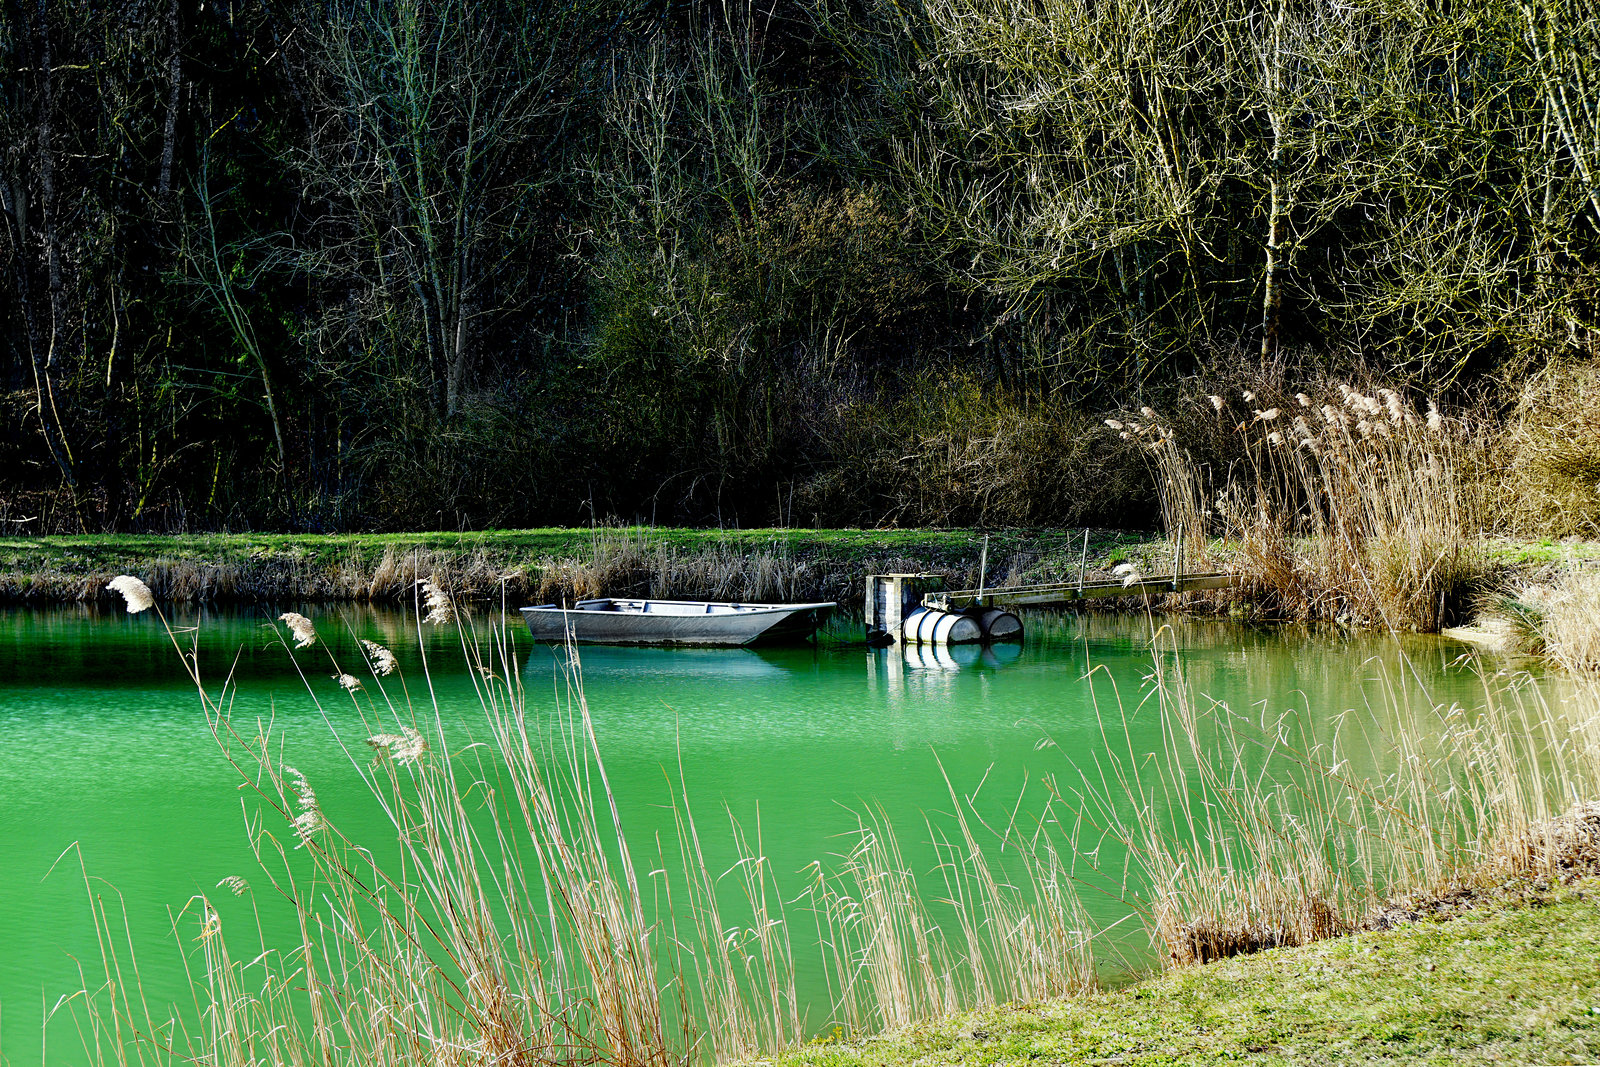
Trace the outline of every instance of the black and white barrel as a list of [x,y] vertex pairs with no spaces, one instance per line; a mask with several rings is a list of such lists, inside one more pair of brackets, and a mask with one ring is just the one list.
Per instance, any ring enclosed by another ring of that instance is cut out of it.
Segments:
[[984,637],[983,629],[979,621],[970,616],[922,606],[909,614],[903,620],[903,639],[905,644],[951,645],[980,642]]
[[1019,618],[1011,612],[995,608],[982,611],[978,618],[984,639],[988,641],[1022,640],[1023,628]]

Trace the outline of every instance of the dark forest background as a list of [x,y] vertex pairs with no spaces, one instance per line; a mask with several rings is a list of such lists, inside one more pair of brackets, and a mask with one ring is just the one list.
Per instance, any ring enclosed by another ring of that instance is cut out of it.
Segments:
[[1593,359],[1600,276],[1600,21],[1588,0],[767,0],[721,4],[664,0],[0,0],[0,519],[30,529],[447,528],[624,518],[732,524],[1119,523],[1148,517],[1147,478],[1097,414],[1171,399],[1191,384],[1355,371],[1491,402],[1552,361]]

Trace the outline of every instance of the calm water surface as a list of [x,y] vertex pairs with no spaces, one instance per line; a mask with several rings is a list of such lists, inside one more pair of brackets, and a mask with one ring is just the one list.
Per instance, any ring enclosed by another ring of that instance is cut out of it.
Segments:
[[[1024,645],[920,654],[849,647],[860,628],[843,621],[818,647],[765,651],[584,649],[581,666],[596,730],[636,856],[672,839],[671,782],[680,764],[705,838],[722,839],[723,807],[752,827],[758,814],[766,852],[792,895],[807,864],[843,850],[856,812],[877,804],[897,827],[911,864],[931,866],[923,814],[950,809],[940,763],[957,787],[1002,810],[1015,803],[1024,783],[1090,766],[1104,747],[1095,708],[1116,690],[1131,711],[1134,750],[1156,747],[1154,715],[1137,710],[1151,669],[1149,620],[1030,614]],[[126,911],[149,998],[170,1001],[181,994],[181,954],[195,955],[194,922],[171,919],[196,892],[221,897],[225,925],[251,907],[214,888],[226,876],[256,874],[243,827],[238,780],[209,735],[196,696],[157,617],[77,608],[0,612],[0,1060],[13,1066],[83,1060],[71,1024],[52,1024],[47,1052],[41,1052],[41,1015],[98,962],[88,894]],[[1346,708],[1382,726],[1381,680],[1414,671],[1436,701],[1478,702],[1481,685],[1452,642],[1249,628],[1221,622],[1174,621],[1172,638],[1194,689],[1235,708],[1273,714],[1295,707],[1311,735],[1322,737]],[[326,720],[267,623],[274,610],[181,612],[174,625],[200,627],[202,672],[218,680],[231,669],[238,683],[235,720],[273,717],[283,733],[284,760],[305,772],[334,821],[355,838],[391,839],[329,726],[357,742],[363,732],[323,650],[300,658]],[[414,620],[398,612],[344,607],[306,609],[345,670],[359,667],[355,638],[372,638],[397,650],[415,697],[423,679]],[[465,736],[481,718],[456,631],[425,634],[434,688],[446,719]],[[516,655],[533,711],[557,706],[557,654],[518,635]],[[820,979],[809,965],[801,970],[802,996],[821,1001]],[[1102,923],[1122,917],[1117,904],[1089,902]],[[820,1026],[827,1007],[814,1003],[810,1017]]]

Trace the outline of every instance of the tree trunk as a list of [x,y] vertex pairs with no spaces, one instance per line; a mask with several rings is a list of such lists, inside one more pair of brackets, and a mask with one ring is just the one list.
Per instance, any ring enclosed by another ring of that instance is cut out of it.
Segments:
[[174,160],[177,123],[181,91],[181,65],[180,0],[172,0],[168,11],[169,55],[168,65],[169,85],[158,187],[158,200],[163,211],[169,209],[172,189],[172,172]]
[[50,320],[49,342],[42,355],[38,344],[31,345],[36,406],[45,443],[73,499],[75,511],[78,506],[73,456],[62,431],[51,372],[67,319],[61,269],[55,197],[53,130],[54,110],[54,76],[46,0],[39,0],[39,51],[42,92],[38,135],[41,202],[41,221],[45,243]]
[[1269,178],[1270,182],[1262,311],[1262,335],[1261,356],[1264,361],[1275,355],[1279,347],[1282,295],[1282,252],[1284,217],[1288,199],[1284,179],[1284,150],[1285,122],[1282,97],[1283,45],[1282,38],[1287,4],[1280,0],[1273,24],[1270,51],[1263,55],[1266,104],[1273,139],[1269,162]]

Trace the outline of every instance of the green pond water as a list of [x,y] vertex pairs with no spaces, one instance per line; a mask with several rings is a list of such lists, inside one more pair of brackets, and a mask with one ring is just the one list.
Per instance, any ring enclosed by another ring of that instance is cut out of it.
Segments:
[[[1031,784],[1053,775],[1071,779],[1105,753],[1099,717],[1114,689],[1130,713],[1126,737],[1117,718],[1117,741],[1139,753],[1159,746],[1155,716],[1140,709],[1151,670],[1150,619],[1030,613],[1022,645],[932,653],[859,647],[859,624],[840,619],[816,646],[777,650],[582,650],[582,673],[594,726],[632,847],[647,867],[658,839],[672,841],[671,780],[681,770],[714,862],[729,859],[724,808],[752,827],[759,815],[763,846],[787,896],[799,891],[807,864],[843,851],[858,813],[876,805],[897,828],[909,864],[925,871],[935,862],[923,817],[951,809],[940,765],[957,788],[1002,817]],[[215,888],[228,875],[256,875],[243,824],[238,775],[221,757],[168,637],[155,616],[72,608],[0,611],[0,1060],[12,1066],[83,1061],[81,1042],[62,1015],[41,1044],[41,1015],[63,995],[98,980],[89,893],[125,911],[147,998],[158,1003],[185,998],[181,957],[198,955],[193,916],[174,927],[172,917],[197,892],[218,900],[225,925],[248,918],[252,904]],[[328,646],[299,655],[323,714],[267,621],[281,610],[178,611],[173,625],[199,628],[201,672],[214,681],[233,671],[235,721],[272,716],[283,735],[283,758],[311,780],[325,809],[350,837],[393,840],[349,760],[330,736],[330,726],[359,745],[361,721],[331,675],[330,650],[346,670],[360,667],[356,638],[371,638],[396,650],[414,699],[426,700],[415,620],[396,610],[305,606]],[[1346,709],[1382,728],[1382,687],[1402,675],[1421,682],[1435,701],[1480,702],[1482,682],[1460,660],[1465,648],[1444,640],[1250,628],[1223,622],[1171,620],[1168,641],[1197,693],[1270,716],[1291,708],[1310,737],[1323,737]],[[481,713],[454,627],[424,632],[434,691],[450,730],[483,736]],[[558,654],[512,630],[530,710],[544,714],[557,706]],[[828,1023],[826,996],[800,926],[795,932],[801,995],[817,1030]],[[1087,902],[1096,924],[1110,925],[1128,914],[1123,904],[1093,895]],[[1125,921],[1118,953],[1138,960],[1144,935]],[[290,934],[267,906],[267,937]]]

